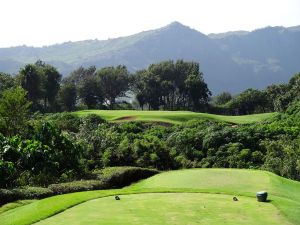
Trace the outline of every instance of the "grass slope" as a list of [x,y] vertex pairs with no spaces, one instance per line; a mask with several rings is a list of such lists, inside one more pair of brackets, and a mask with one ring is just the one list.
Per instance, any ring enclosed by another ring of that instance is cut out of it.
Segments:
[[[132,213],[136,210],[145,218],[140,218],[144,224],[149,224],[147,217],[148,213],[155,215],[167,224],[195,224],[199,223],[208,224],[219,224],[226,221],[230,224],[277,224],[272,219],[276,218],[281,225],[290,222],[294,224],[300,224],[300,183],[286,179],[265,171],[229,169],[190,169],[186,170],[171,171],[159,174],[123,189],[82,192],[52,197],[37,201],[30,204],[13,209],[0,214],[1,225],[15,224],[13,225],[30,224],[45,219],[41,224],[57,224],[58,220],[66,221],[71,220],[73,225],[79,220],[75,215],[80,211],[87,213],[86,218],[82,218],[82,224],[87,224],[85,219],[91,219],[91,224],[98,224],[92,222],[102,218],[106,220],[108,224],[116,224],[120,217],[112,218],[119,212],[125,223],[126,219],[136,221],[139,214]],[[255,192],[267,189],[271,203],[256,203]],[[120,204],[128,201],[129,208],[123,207],[115,208],[113,204],[119,204],[112,198],[100,198],[110,196],[122,193]],[[176,197],[169,198],[167,194],[156,195],[155,193],[177,193],[181,201],[177,202]],[[231,199],[233,195],[241,199],[236,205]],[[165,218],[163,209],[170,213],[169,217]],[[203,211],[203,206],[208,206],[208,211]],[[182,215],[188,212],[191,213],[186,217]],[[156,217],[152,216],[153,222],[154,225]],[[196,193],[212,193],[200,195]],[[197,217],[199,212],[203,217]],[[140,193],[153,193],[149,195]],[[142,194],[140,195],[128,195],[130,194]],[[109,209],[114,210],[110,213]],[[91,201],[87,200],[98,199]]]
[[175,187],[184,190],[195,190],[207,193],[219,193],[254,197],[256,192],[259,191],[264,190],[268,192],[272,203],[295,224],[300,224],[300,182],[298,182],[280,177],[272,173],[264,171],[254,170],[224,169],[191,169],[187,170],[181,170],[162,173],[131,186],[131,189],[152,191],[150,190],[167,190]]
[[0,214],[9,210],[25,205],[29,204],[37,200],[17,200],[19,201],[9,203],[4,205],[0,207]]
[[179,124],[183,122],[186,122],[193,119],[204,119],[218,121],[228,122],[238,124],[243,124],[263,121],[273,116],[276,113],[270,113],[256,114],[240,116],[229,116],[219,115],[204,113],[200,113],[185,111],[150,111],[128,110],[81,110],[74,113],[80,116],[85,116],[89,114],[96,114],[109,121],[124,121],[128,120],[149,121],[167,122],[168,123]]

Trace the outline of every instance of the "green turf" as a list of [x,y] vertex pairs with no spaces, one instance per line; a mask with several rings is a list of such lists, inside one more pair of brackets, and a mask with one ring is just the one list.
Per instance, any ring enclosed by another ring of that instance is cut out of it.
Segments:
[[249,196],[253,196],[253,193],[260,190],[265,190],[275,195],[292,199],[296,199],[300,201],[300,183],[298,182],[286,179],[269,172],[257,170],[233,169],[188,169],[184,170],[178,170],[161,173],[131,186],[130,189],[162,189],[160,188],[168,189],[176,187],[177,188],[202,190],[206,192],[212,192],[236,194],[240,194]]
[[186,111],[149,111],[127,110],[84,110],[75,112],[74,113],[80,116],[85,116],[89,114],[96,114],[109,121],[124,121],[128,120],[149,121],[165,122],[169,123],[178,124],[194,119],[204,119],[217,121],[228,122],[238,124],[243,124],[263,121],[273,116],[276,113],[270,113],[256,114],[240,116],[229,116],[219,115],[204,113],[198,113]]
[[4,205],[0,207],[0,214],[9,210],[11,210],[18,207],[29,204],[37,200],[20,200],[18,201],[9,203]]
[[150,192],[152,190],[167,190],[175,187],[178,188],[190,190],[190,189],[209,193],[222,193],[235,195],[252,196],[254,197],[256,192],[264,190],[268,192],[273,204],[292,221],[300,224],[300,182],[294,181],[280,177],[272,173],[264,171],[254,170],[224,169],[191,169],[187,170],[181,170],[168,172],[159,174],[148,179],[131,186],[131,189],[142,190],[148,190]]
[[121,201],[116,201],[113,196],[93,200],[79,205],[67,210],[62,213],[37,223],[36,225],[59,225],[70,224],[74,225],[85,224],[120,224],[124,225],[135,224],[155,224],[159,225],[186,224],[243,224],[253,225],[260,224],[290,224],[271,203],[259,203],[252,198],[244,197],[239,197],[239,201],[236,202],[232,201],[232,197],[227,195],[218,195],[195,193],[180,193],[154,194],[150,194],[120,195]]
[[[162,195],[157,195],[147,198],[148,195],[140,193],[176,193],[176,195],[185,196],[181,193],[190,193],[200,197],[195,193],[212,193],[209,195],[203,195],[202,197],[209,204],[217,209],[222,208],[223,200],[217,201],[218,197],[223,198],[226,193],[229,199],[236,195],[240,200],[238,204],[249,203],[249,209],[244,204],[239,208],[242,212],[250,210],[248,215],[236,212],[232,201],[228,202],[228,215],[225,208],[224,215],[220,214],[220,219],[217,214],[207,215],[207,220],[214,220],[208,224],[218,224],[221,218],[232,218],[237,217],[238,224],[242,224],[244,220],[249,222],[246,224],[276,224],[272,222],[264,222],[259,219],[264,219],[268,220],[277,217],[282,224],[286,223],[285,218],[293,224],[300,224],[300,183],[282,178],[269,172],[253,170],[225,169],[190,169],[188,170],[182,170],[166,172],[159,174],[130,186],[123,189],[82,192],[52,197],[37,201],[30,204],[13,209],[0,214],[1,225],[13,225],[30,224],[47,218],[53,216],[49,221],[54,220],[61,216],[65,216],[74,221],[70,224],[76,224],[77,220],[76,213],[67,214],[80,207],[89,206],[90,200],[98,198],[99,206],[93,215],[86,209],[86,219],[92,219],[98,217],[100,212],[114,208],[110,201],[112,197],[100,200],[103,197],[112,196],[116,194],[122,194],[121,201],[127,199],[132,202],[132,207],[137,206],[135,210],[140,211],[146,210],[140,214],[146,216],[147,207],[153,208],[153,210],[162,209],[166,207],[175,214],[180,214],[176,220],[181,221],[188,221],[182,224],[197,224],[197,215],[192,218],[184,218],[180,216],[188,210],[192,213],[198,213],[198,204],[193,212],[193,208],[189,208],[191,203],[176,207],[177,204],[170,205],[167,198],[162,197],[161,204],[156,205],[154,196],[164,196]],[[270,202],[265,205],[268,208],[262,208],[256,204],[255,193],[262,190],[268,190]],[[126,218],[134,220],[138,215],[128,215],[127,209],[122,207],[120,213],[126,223]],[[136,195],[123,196],[129,194],[138,194],[142,198],[146,198],[144,205],[134,204]],[[264,214],[258,218],[253,215],[256,213],[264,213],[269,214],[273,216],[268,216]],[[206,215],[200,217],[205,221]],[[165,215],[161,214],[162,221]],[[107,219],[110,217],[109,212],[104,215],[109,215]],[[169,224],[177,224],[171,222],[168,220]],[[118,201],[112,201],[113,205]],[[109,204],[104,203],[109,200]],[[156,224],[154,220],[151,224]],[[84,222],[80,224],[88,224]],[[150,224],[146,222],[143,224]]]

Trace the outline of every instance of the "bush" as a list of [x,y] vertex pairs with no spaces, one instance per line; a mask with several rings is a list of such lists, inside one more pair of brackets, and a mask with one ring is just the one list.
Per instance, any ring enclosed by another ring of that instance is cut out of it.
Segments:
[[39,199],[51,196],[54,194],[51,190],[47,188],[37,187],[22,187],[20,188],[16,188],[8,190],[9,189],[0,189],[0,205],[7,204],[5,203],[12,202],[17,200],[28,199]]
[[128,185],[141,179],[145,179],[158,173],[157,170],[148,169],[136,167],[110,167],[100,170],[95,170],[92,174],[92,178],[95,180],[85,180],[69,182],[49,185],[49,189],[53,191],[54,194],[62,194],[83,191],[95,190],[113,188],[120,188]]
[[65,113],[59,113],[53,114],[47,117],[46,116],[46,121],[50,121],[59,129],[64,131],[79,132],[80,120],[79,116],[76,115],[71,113],[63,112]]
[[120,188],[142,179],[145,179],[158,173],[159,173],[159,171],[154,169],[149,169],[137,167],[110,167],[100,170],[96,170],[92,173],[96,178],[102,180],[107,184],[108,188]]
[[82,118],[81,121],[82,119],[82,125],[80,125],[85,127],[85,129],[87,129],[92,130],[97,129],[98,125],[102,123],[103,123],[107,122],[100,116],[96,114],[88,114],[88,115]]
[[54,194],[62,194],[76,192],[83,191],[96,190],[103,189],[107,188],[105,182],[104,182],[100,180],[84,180],[80,181],[76,181],[64,183],[55,184],[49,185],[49,187],[48,188],[53,191]]
[[27,186],[29,187],[24,187],[12,189],[12,192],[16,195],[18,199],[39,199],[51,196],[53,193],[49,188],[37,187],[33,187]]
[[5,189],[0,189],[0,205],[7,204],[5,203],[16,201],[17,199],[16,197],[11,190]]
[[19,188],[9,189],[0,189],[0,205],[19,200],[26,199],[40,199],[54,195],[59,194],[63,194],[82,191],[96,190],[103,189],[116,188],[120,188],[142,179],[145,179],[160,172],[156,170],[136,167],[110,167],[101,170],[97,170],[93,172],[92,176],[93,180],[85,180],[54,184],[49,185],[48,188],[36,187],[30,187],[28,186]]

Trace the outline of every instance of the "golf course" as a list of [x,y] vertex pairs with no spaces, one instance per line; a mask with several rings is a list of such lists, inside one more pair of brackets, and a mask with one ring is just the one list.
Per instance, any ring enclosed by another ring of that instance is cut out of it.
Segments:
[[3,22],[0,44],[0,225],[300,225],[300,0],[261,2],[257,5],[251,1],[185,1],[179,0],[171,1],[53,1],[45,0],[40,5],[34,1],[3,0],[1,17]]
[[[300,224],[300,183],[281,177],[269,172],[259,170],[233,169],[186,169],[166,172],[161,173],[121,189],[90,191],[59,195],[32,202],[0,213],[0,220],[2,225],[17,225],[34,224],[38,225],[67,224]],[[268,192],[268,202],[260,202],[256,201],[256,192],[263,190]],[[119,201],[115,200],[116,194],[120,197]],[[237,197],[238,201],[233,201],[233,197]]]
[[114,122],[131,121],[150,121],[168,123],[175,124],[179,124],[190,120],[197,119],[209,120],[221,122],[227,122],[237,124],[244,124],[264,121],[277,113],[268,113],[254,114],[238,116],[230,116],[220,115],[205,113],[199,113],[187,111],[152,111],[130,110],[83,110],[73,113],[79,116],[85,116],[91,114],[95,114],[100,116],[104,119],[108,121]]

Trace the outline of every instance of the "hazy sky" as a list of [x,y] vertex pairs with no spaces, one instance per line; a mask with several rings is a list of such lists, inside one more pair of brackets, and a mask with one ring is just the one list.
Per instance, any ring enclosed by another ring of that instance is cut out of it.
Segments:
[[4,47],[20,45],[40,46],[69,41],[73,41],[91,39],[104,39],[111,38],[133,34],[141,31],[158,28],[167,24],[173,21],[178,21],[188,26],[204,33],[216,33],[235,30],[251,30],[267,26],[291,26],[300,25],[300,0],[0,0],[0,47]]

